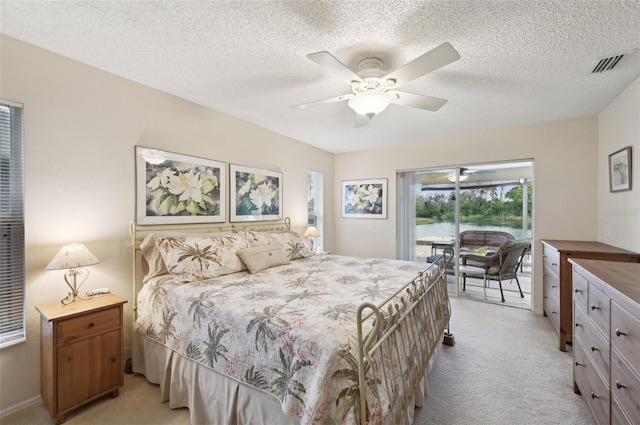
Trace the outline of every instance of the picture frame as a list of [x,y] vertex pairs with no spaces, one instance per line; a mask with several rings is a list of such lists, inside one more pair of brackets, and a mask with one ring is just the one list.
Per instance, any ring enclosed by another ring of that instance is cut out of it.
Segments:
[[136,162],[136,220],[139,225],[174,224],[205,223],[226,222],[226,163],[218,161],[149,148],[136,146],[135,150]]
[[282,210],[283,206],[283,173],[276,171],[234,164],[230,164],[230,222],[282,220],[283,216]]
[[631,146],[627,146],[609,155],[609,174],[610,192],[630,191],[632,188],[632,157]]
[[387,219],[387,179],[370,179],[366,180],[351,180],[342,182],[342,199],[341,216],[344,218],[362,218],[383,219]]

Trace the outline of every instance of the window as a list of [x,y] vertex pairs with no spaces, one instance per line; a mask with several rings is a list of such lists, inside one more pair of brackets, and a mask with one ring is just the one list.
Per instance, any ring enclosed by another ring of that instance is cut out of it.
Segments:
[[12,345],[24,341],[26,337],[25,330],[25,273],[24,232],[24,168],[23,145],[23,105],[0,99],[0,348]]
[[320,172],[308,170],[308,226],[315,226],[321,236],[316,238],[314,246],[316,251],[320,252],[323,251],[323,180],[323,174]]

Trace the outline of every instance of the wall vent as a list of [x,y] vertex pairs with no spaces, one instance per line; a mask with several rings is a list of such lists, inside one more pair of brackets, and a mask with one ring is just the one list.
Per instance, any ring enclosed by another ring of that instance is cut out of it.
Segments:
[[621,65],[635,50],[630,51],[608,57],[599,59],[593,68],[591,72],[593,74],[599,73],[611,70]]

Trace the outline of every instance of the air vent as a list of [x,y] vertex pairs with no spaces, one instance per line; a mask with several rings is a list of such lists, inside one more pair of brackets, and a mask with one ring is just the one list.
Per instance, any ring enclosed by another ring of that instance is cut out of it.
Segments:
[[593,74],[611,70],[617,67],[627,59],[635,50],[632,50],[627,52],[604,58],[600,59],[594,67],[591,73]]

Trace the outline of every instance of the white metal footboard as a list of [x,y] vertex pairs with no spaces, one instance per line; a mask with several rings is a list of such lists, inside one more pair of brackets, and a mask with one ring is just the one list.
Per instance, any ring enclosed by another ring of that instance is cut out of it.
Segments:
[[[387,405],[390,418],[393,424],[402,424],[409,408],[414,406],[416,392],[427,370],[429,362],[447,327],[451,313],[447,289],[447,277],[445,267],[431,267],[420,274],[400,291],[379,306],[364,302],[357,311],[358,333],[359,402],[355,407],[356,418],[359,424],[378,423],[381,419],[373,411],[387,410],[382,407]],[[367,322],[374,327],[367,335],[363,335],[363,327],[368,329]]]

